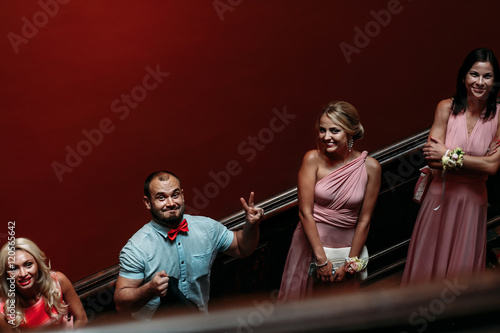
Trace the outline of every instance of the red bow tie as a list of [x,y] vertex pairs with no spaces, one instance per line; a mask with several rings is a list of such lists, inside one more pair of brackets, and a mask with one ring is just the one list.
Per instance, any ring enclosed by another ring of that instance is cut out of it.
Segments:
[[189,231],[187,224],[187,221],[184,219],[175,229],[171,229],[168,233],[168,238],[172,241],[174,241],[177,236],[178,233],[181,232],[185,232]]

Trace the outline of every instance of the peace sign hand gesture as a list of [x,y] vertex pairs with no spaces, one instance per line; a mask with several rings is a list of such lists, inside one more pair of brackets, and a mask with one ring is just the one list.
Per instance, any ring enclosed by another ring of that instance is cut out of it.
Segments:
[[258,225],[262,219],[264,215],[264,209],[259,207],[255,207],[254,202],[254,192],[251,192],[248,201],[248,205],[247,203],[243,197],[240,198],[244,211],[245,209],[246,215],[246,221],[250,224],[254,225]]

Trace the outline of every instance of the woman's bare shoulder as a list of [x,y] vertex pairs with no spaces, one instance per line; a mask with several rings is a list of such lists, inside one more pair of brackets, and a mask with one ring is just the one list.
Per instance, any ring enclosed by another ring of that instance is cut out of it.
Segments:
[[441,100],[438,104],[436,110],[448,114],[451,112],[453,103],[453,99],[452,98],[448,98],[448,99]]
[[318,162],[320,159],[321,158],[319,153],[317,149],[313,149],[308,151],[304,154],[303,161],[309,164],[312,163],[318,163]]
[[71,284],[71,282],[67,277],[66,275],[61,272],[57,271],[55,273],[56,277],[57,275],[57,280],[60,284],[63,290],[65,290],[66,287]]
[[379,162],[374,158],[369,156],[367,156],[365,162],[368,172],[379,173],[381,172],[381,166]]

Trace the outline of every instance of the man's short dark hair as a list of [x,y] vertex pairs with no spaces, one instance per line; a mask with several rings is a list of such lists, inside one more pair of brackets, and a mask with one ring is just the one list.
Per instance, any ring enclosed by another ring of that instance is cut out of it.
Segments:
[[147,198],[151,199],[150,189],[149,189],[151,181],[156,178],[159,178],[160,181],[164,181],[169,179],[171,175],[172,176],[178,180],[179,184],[180,185],[181,185],[181,181],[180,180],[173,172],[167,171],[158,171],[150,174],[146,179],[144,185],[144,193]]

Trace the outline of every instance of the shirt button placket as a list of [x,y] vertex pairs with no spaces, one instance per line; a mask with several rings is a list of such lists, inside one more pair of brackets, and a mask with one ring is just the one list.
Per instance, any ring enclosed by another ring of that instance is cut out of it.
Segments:
[[187,281],[187,274],[186,259],[184,250],[182,245],[182,241],[181,241],[178,236],[176,241],[179,259],[180,269],[179,284],[179,288],[186,296],[188,293],[188,289],[186,281]]

